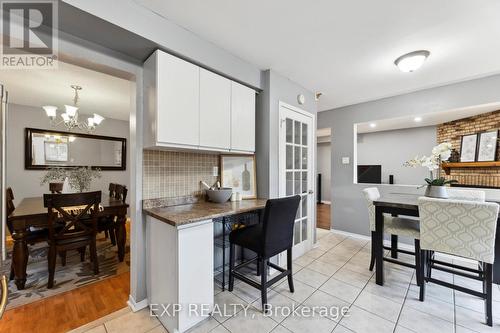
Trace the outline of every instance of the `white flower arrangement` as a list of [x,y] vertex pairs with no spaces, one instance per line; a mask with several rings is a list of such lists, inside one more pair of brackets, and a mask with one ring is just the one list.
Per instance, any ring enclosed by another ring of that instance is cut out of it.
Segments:
[[[421,157],[417,156],[414,158],[405,162],[403,166],[410,167],[415,167],[420,166],[425,167],[429,170],[430,174],[430,178],[425,179],[428,185],[441,186],[452,183],[457,182],[456,180],[447,180],[443,177],[440,176],[441,166],[441,162],[449,159],[451,155],[451,150],[452,146],[450,142],[445,142],[433,147],[430,156],[423,156]],[[434,178],[434,171],[437,170],[436,178]]]

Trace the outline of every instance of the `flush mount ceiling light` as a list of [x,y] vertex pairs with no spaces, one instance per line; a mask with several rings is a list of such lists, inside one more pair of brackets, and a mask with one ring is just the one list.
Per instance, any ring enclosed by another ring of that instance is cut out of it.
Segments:
[[368,125],[372,128],[375,128],[377,126],[376,123],[371,123]]
[[417,116],[417,117],[414,118],[414,121],[417,122],[421,122],[422,121],[422,117]]
[[417,50],[419,51],[414,51],[403,55],[397,58],[393,63],[403,72],[412,72],[420,68],[423,64],[430,54],[430,52],[426,50]]

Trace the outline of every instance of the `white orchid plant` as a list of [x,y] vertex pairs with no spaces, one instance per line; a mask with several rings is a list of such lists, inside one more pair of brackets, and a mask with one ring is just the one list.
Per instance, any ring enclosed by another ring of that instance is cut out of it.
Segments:
[[433,147],[433,148],[430,156],[417,156],[414,158],[405,162],[403,166],[410,167],[415,167],[420,166],[428,168],[430,174],[430,178],[425,178],[425,182],[429,185],[434,186],[443,186],[447,184],[456,183],[456,180],[447,180],[443,177],[441,177],[441,162],[449,159],[451,155],[451,150],[452,146],[450,142],[445,142]]

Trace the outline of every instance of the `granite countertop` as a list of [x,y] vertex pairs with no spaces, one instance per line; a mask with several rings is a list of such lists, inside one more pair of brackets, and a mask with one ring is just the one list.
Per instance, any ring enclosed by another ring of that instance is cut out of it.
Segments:
[[237,202],[216,203],[201,201],[196,203],[165,207],[151,208],[142,209],[146,214],[176,227],[204,220],[207,220],[256,210],[264,208],[266,204],[266,199],[250,199]]

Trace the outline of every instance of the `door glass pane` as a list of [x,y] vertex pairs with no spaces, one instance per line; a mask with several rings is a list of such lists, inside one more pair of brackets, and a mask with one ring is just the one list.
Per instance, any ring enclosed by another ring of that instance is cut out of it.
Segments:
[[306,145],[308,144],[307,141],[307,137],[308,131],[307,129],[308,125],[304,123],[302,125],[302,145]]
[[293,172],[286,172],[286,195],[289,196],[294,194],[293,179]]
[[307,196],[304,196],[302,199],[302,217],[307,217],[308,212],[307,209]]
[[306,193],[308,191],[307,172],[302,172],[302,193]]
[[293,143],[293,120],[288,118],[286,120],[286,142],[289,143]]
[[294,130],[295,144],[301,144],[301,123],[297,121],[295,121],[294,124],[295,129]]
[[303,219],[301,225],[302,223],[302,241],[303,241],[307,240],[308,236],[307,230],[308,224],[308,219]]
[[294,227],[294,245],[295,245],[299,244],[301,240],[300,233],[300,221],[296,221]]
[[300,194],[301,192],[301,172],[295,172],[294,193],[296,194]]
[[286,145],[286,169],[293,169],[293,146],[291,145]]
[[294,168],[296,169],[300,169],[301,167],[301,159],[300,146],[295,146],[294,148],[295,152],[294,163]]
[[307,169],[308,159],[308,154],[307,156],[308,148],[304,147],[302,149],[302,169]]

